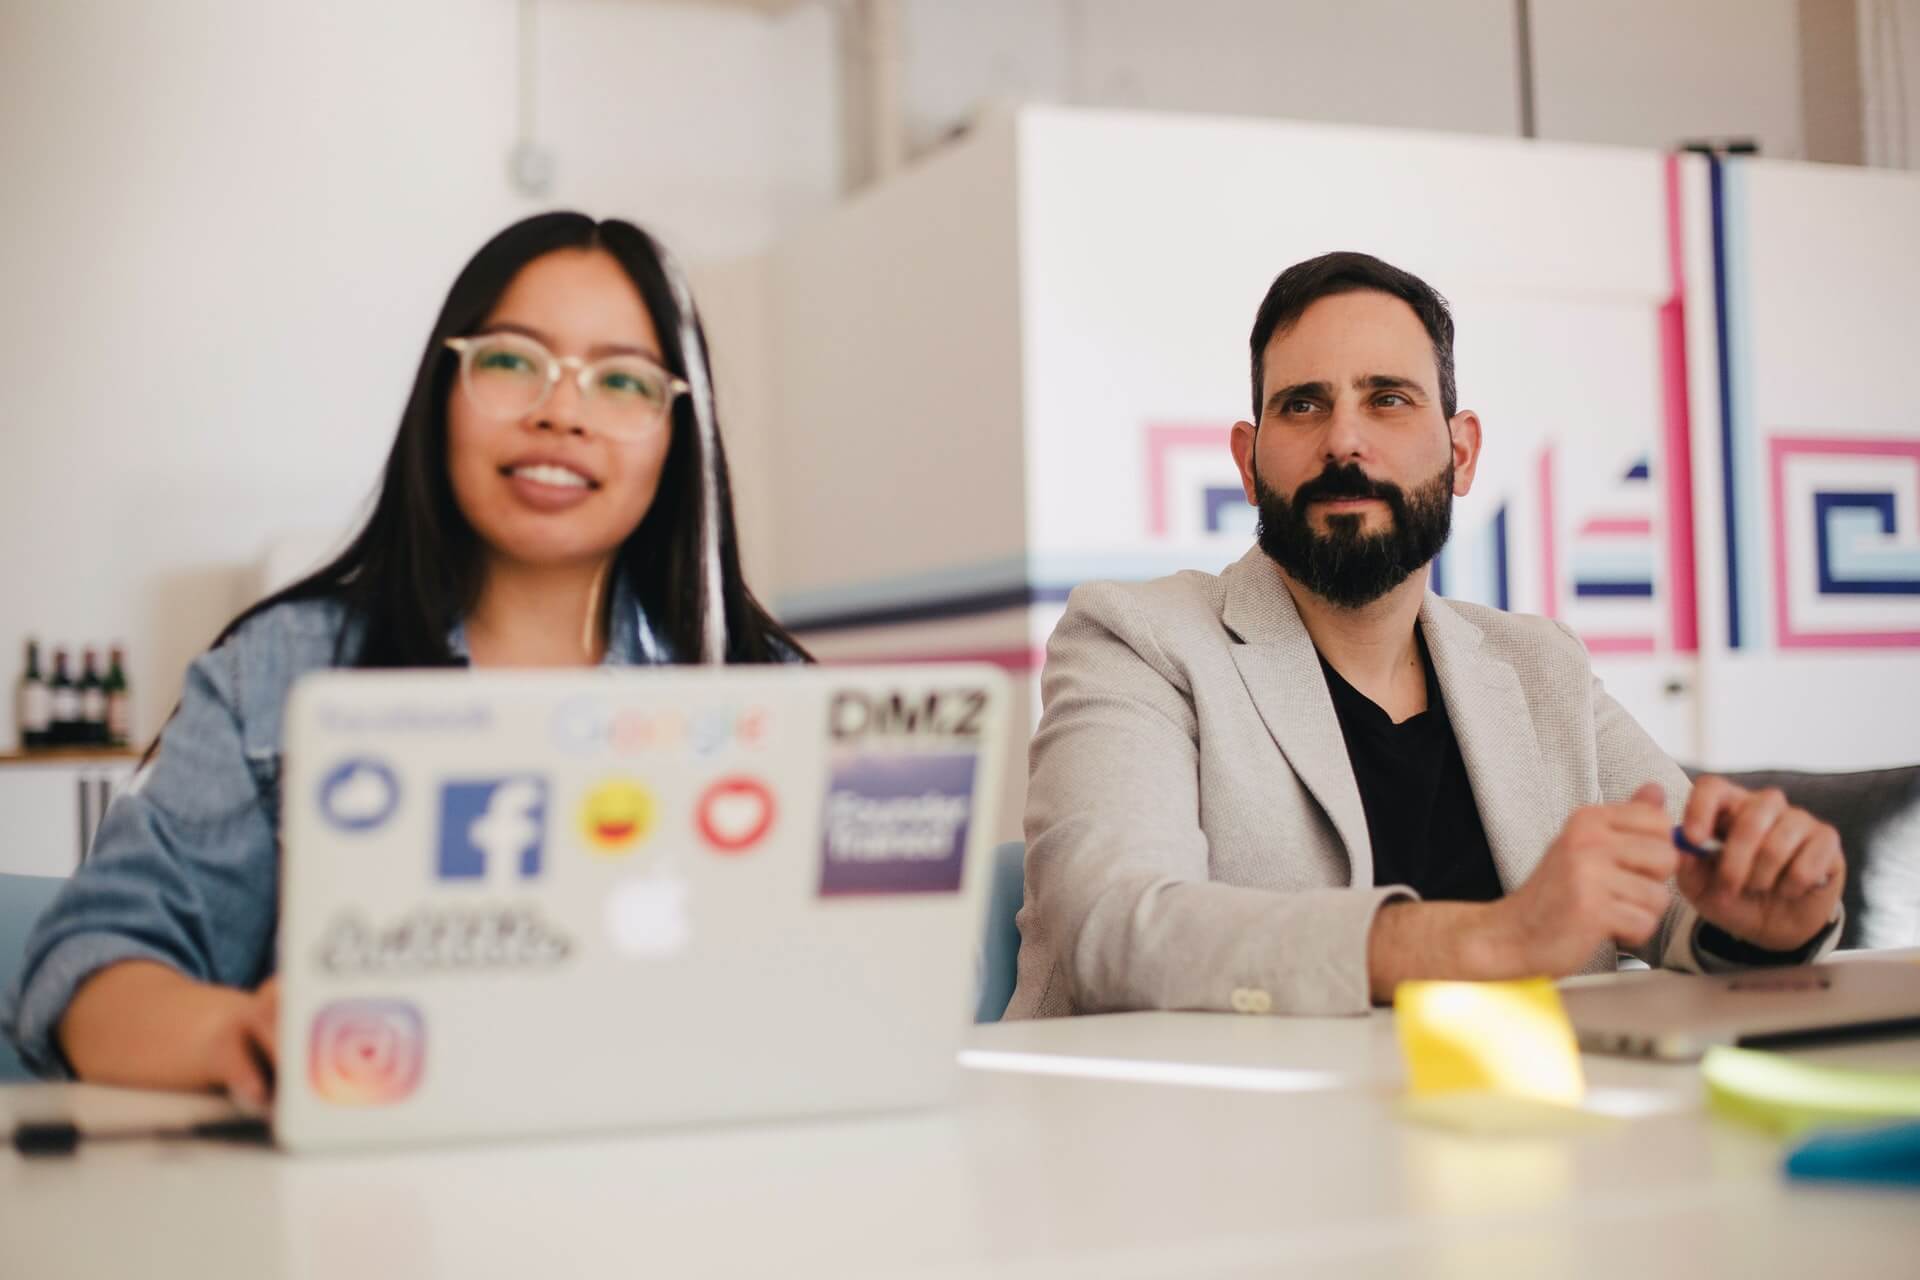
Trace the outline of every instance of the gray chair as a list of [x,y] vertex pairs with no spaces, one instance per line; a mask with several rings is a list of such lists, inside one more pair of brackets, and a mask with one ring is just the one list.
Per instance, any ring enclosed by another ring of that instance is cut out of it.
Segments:
[[1016,841],[999,845],[994,851],[980,961],[980,980],[976,1022],[995,1022],[1001,1018],[1014,992],[1020,939],[1016,921],[1024,895],[1024,843]]
[[[28,938],[35,924],[65,882],[65,878],[0,874],[0,993],[10,992],[23,966]],[[33,1078],[21,1062],[10,1039],[0,1032],[0,1084],[23,1082]]]
[[1747,788],[1778,787],[1788,799],[1838,829],[1849,870],[1842,898],[1848,915],[1839,946],[1847,949],[1920,946],[1920,765],[1881,770],[1838,773],[1787,771],[1736,772],[1722,775]]

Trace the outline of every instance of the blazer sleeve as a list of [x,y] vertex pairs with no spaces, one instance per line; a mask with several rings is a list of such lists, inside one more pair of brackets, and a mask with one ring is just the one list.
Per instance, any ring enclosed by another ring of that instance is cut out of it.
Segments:
[[[1609,804],[1624,802],[1648,780],[1662,785],[1670,818],[1678,824],[1693,786],[1690,777],[1652,739],[1624,708],[1607,693],[1598,677],[1592,678],[1592,694],[1602,801]],[[1650,965],[1696,973],[1717,973],[1750,966],[1717,955],[1701,946],[1701,916],[1670,882],[1670,903],[1661,927],[1649,942],[1629,952]],[[1837,944],[1842,916],[1837,916],[1810,955],[1781,956],[1781,962],[1816,959],[1832,951]]]
[[1372,919],[1385,900],[1415,896],[1403,888],[1272,891],[1212,882],[1200,811],[1198,725],[1185,673],[1160,647],[1147,617],[1111,583],[1076,588],[1049,645],[1043,677],[1044,714],[1032,746],[1025,826],[1028,841],[1025,943],[1052,951],[1052,983],[1064,983],[1074,1012],[1162,1009],[1359,1015],[1371,1008],[1367,952]]

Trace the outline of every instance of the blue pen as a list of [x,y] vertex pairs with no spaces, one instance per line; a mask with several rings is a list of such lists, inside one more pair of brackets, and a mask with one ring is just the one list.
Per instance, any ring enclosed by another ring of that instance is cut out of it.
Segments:
[[1681,825],[1675,825],[1672,829],[1672,840],[1676,849],[1687,855],[1704,859],[1712,859],[1719,854],[1722,845],[1716,840],[1711,840],[1698,844],[1689,839]]

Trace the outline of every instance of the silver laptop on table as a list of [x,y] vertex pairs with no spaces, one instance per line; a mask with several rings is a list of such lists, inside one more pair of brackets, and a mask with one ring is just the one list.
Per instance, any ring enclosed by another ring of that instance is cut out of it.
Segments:
[[1716,975],[1640,972],[1568,980],[1560,989],[1563,1003],[1583,1050],[1674,1060],[1694,1060],[1716,1045],[1774,1047],[1849,1035],[1920,1031],[1920,950],[1878,953],[1846,953],[1817,964]]
[[927,665],[884,668],[761,668],[499,673],[325,673],[302,680],[290,701],[283,797],[279,1058],[273,1133],[289,1149],[599,1130],[928,1105],[948,1096],[969,1015],[1008,715],[1006,678],[992,666]]

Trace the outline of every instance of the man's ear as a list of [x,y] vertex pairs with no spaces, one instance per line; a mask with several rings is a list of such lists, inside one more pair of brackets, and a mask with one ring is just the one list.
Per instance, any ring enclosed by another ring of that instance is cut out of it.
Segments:
[[1257,491],[1254,478],[1255,472],[1254,455],[1257,438],[1257,427],[1251,423],[1243,420],[1234,423],[1230,435],[1230,450],[1243,481],[1243,491],[1249,505],[1258,506]]
[[1481,422],[1472,410],[1461,410],[1448,423],[1454,473],[1453,495],[1460,497],[1467,495],[1474,479],[1481,447]]

